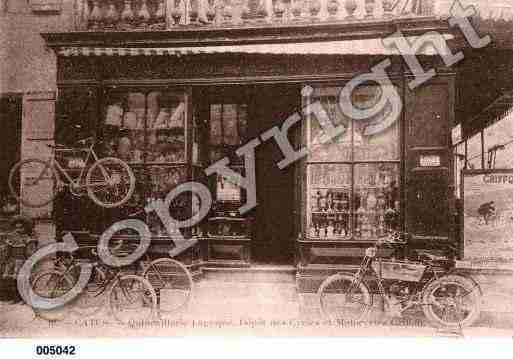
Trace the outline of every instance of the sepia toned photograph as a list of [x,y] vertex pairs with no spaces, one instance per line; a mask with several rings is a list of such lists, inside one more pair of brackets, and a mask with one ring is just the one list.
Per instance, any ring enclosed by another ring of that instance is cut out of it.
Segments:
[[[0,338],[253,337],[410,337],[456,338],[513,337],[513,8],[511,0],[0,0]],[[51,350],[71,351],[68,347],[51,348],[38,345],[37,356],[53,354]]]

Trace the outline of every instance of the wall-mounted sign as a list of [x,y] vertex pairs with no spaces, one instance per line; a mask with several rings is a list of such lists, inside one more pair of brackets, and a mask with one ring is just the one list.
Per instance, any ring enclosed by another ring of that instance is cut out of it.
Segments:
[[454,145],[458,143],[462,140],[462,128],[461,124],[458,124],[458,125],[452,128],[451,132],[452,144]]
[[440,155],[421,155],[419,159],[419,163],[421,167],[438,167],[442,164],[441,163]]
[[473,266],[497,268],[506,267],[513,267],[513,170],[499,170],[463,171],[463,226],[464,242],[463,253],[464,259],[470,261]]
[[216,196],[218,201],[222,201],[233,202],[233,201],[240,202],[241,200],[241,187],[238,186],[227,180],[223,176],[218,176],[217,181]]

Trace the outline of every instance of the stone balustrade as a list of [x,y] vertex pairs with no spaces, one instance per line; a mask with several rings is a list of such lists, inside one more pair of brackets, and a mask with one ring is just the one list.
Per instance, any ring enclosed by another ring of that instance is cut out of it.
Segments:
[[220,28],[262,26],[277,26],[281,24],[295,24],[365,22],[382,21],[398,18],[413,18],[419,16],[428,16],[433,14],[433,0],[80,0],[78,10],[79,26],[81,30],[99,31],[148,30],[164,30],[183,27],[215,27]]

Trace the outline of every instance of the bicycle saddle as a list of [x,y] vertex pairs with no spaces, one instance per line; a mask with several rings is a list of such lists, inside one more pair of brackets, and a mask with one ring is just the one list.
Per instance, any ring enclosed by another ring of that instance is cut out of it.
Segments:
[[419,259],[423,261],[427,261],[430,262],[435,265],[442,265],[442,266],[446,265],[452,261],[445,256],[441,256],[430,253],[425,252],[421,252],[420,254],[419,252]]

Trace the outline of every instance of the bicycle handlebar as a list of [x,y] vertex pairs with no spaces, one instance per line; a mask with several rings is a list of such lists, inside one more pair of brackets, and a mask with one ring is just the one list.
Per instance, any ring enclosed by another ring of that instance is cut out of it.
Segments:
[[93,136],[89,136],[91,137],[84,138],[76,141],[77,144],[85,145],[88,142],[94,140],[94,137]]

